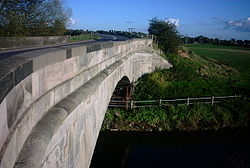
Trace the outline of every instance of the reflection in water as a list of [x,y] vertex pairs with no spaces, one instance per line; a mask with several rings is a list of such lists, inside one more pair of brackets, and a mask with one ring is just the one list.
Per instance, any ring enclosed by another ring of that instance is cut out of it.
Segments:
[[250,167],[250,146],[249,129],[238,129],[236,130],[230,130],[208,131],[188,133],[180,132],[172,132],[168,133],[160,132],[102,132],[100,133],[90,168],[101,168],[105,167],[124,168],[154,168],[177,167],[210,167],[221,167],[243,168]]

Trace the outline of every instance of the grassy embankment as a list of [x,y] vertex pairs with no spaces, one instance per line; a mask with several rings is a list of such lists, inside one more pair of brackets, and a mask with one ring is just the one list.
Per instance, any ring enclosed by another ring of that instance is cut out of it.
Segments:
[[99,39],[99,36],[91,34],[80,34],[82,35],[70,36],[72,37],[68,39],[67,42],[75,42],[82,41],[91,40],[95,40]]
[[[188,53],[188,57],[182,57],[178,55],[162,55],[167,59],[175,66],[171,69],[158,71],[143,76],[139,81],[134,94],[134,99],[138,100],[159,99],[163,99],[206,96],[215,96],[241,94],[245,95],[249,93],[250,86],[248,76],[250,72],[250,51],[244,50],[237,50],[224,48],[222,51],[213,46],[208,51],[207,47],[201,46],[190,47],[190,51],[183,51]],[[121,109],[109,109],[105,117],[102,129],[135,130],[135,131],[142,130],[146,131],[159,130],[188,130],[211,129],[216,129],[224,127],[231,127],[246,126],[250,118],[250,105],[249,100],[238,99],[219,104],[213,106],[204,104],[184,105],[170,105],[162,107],[146,108],[140,108],[126,111]],[[186,50],[184,47],[182,50]]]

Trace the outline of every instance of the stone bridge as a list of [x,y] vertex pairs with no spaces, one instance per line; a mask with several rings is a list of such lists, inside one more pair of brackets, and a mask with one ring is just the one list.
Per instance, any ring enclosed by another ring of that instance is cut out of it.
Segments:
[[129,82],[134,82],[143,74],[152,72],[156,69],[169,68],[171,65],[161,57],[151,52],[152,48],[152,40],[148,39],[136,39],[128,41],[91,43],[84,45],[52,48],[23,53],[14,56],[0,61],[0,151],[0,168],[54,168],[61,167],[80,168],[89,167],[96,142],[110,99],[117,84],[121,80]]

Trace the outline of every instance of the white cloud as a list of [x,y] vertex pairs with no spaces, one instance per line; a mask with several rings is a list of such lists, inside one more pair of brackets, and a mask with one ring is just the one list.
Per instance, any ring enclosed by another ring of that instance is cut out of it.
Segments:
[[69,25],[72,26],[80,22],[78,21],[80,20],[75,19],[74,20],[71,16],[69,20]]
[[250,32],[250,17],[247,17],[249,18],[234,21],[232,20],[225,22],[225,28],[223,29],[232,29],[243,32]]
[[179,21],[179,19],[178,18],[174,19],[176,18],[167,18],[165,21],[165,22],[173,24],[177,27],[179,27],[180,26]]

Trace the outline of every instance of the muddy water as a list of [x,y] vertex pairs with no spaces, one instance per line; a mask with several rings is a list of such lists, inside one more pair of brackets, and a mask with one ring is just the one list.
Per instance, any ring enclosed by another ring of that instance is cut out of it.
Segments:
[[100,132],[91,165],[91,168],[154,168],[179,167],[206,168],[217,167],[221,168],[226,167],[231,168],[243,168],[250,167],[250,130],[245,128],[240,129],[225,129],[214,131],[188,132]]

